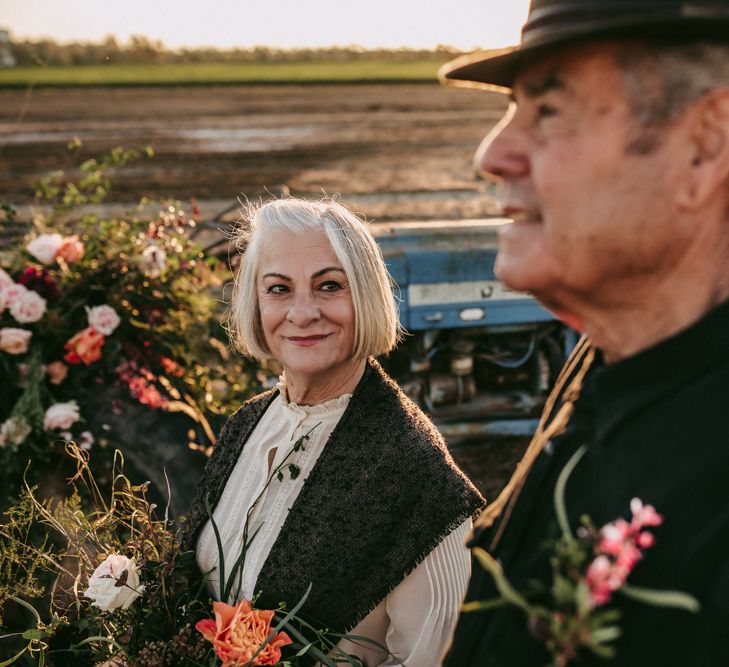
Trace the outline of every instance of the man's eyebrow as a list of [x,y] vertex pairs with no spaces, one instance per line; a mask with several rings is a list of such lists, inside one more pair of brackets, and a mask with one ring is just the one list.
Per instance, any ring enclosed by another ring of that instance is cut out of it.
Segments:
[[535,98],[543,95],[553,90],[563,89],[565,86],[563,81],[559,76],[556,71],[552,70],[540,78],[529,81],[525,81],[522,85],[524,95],[530,98]]

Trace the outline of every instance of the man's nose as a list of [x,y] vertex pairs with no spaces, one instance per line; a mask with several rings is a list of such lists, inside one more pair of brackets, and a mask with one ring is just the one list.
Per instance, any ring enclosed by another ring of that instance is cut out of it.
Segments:
[[321,318],[321,314],[319,308],[312,294],[308,292],[297,292],[294,296],[293,300],[287,314],[287,320],[293,324],[300,327],[304,327]]
[[474,167],[477,174],[486,180],[514,178],[526,175],[529,170],[529,163],[513,121],[515,110],[513,105],[494,128],[486,135],[477,149],[474,158]]

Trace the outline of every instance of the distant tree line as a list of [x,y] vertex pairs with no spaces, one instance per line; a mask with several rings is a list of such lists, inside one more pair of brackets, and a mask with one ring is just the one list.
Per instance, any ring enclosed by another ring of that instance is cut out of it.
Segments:
[[448,46],[439,46],[433,50],[404,48],[394,49],[366,49],[354,45],[322,48],[306,48],[286,49],[264,46],[248,48],[218,49],[210,47],[196,48],[168,49],[162,42],[143,36],[135,35],[126,43],[121,43],[111,35],[100,42],[86,42],[58,43],[52,40],[26,41],[11,41],[10,49],[18,66],[38,65],[42,66],[103,64],[108,63],[181,63],[204,62],[262,62],[376,60],[419,60],[435,57],[447,58],[459,54],[458,50]]

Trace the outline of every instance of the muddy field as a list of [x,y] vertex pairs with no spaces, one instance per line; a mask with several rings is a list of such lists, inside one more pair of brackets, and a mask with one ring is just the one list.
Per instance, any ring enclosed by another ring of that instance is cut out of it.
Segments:
[[[287,190],[293,194],[337,194],[374,219],[478,217],[495,211],[487,186],[474,178],[470,159],[481,137],[503,113],[506,103],[500,95],[421,84],[407,85],[359,85],[77,89],[3,90],[0,108],[0,193],[15,203],[29,202],[37,177],[50,170],[71,168],[82,157],[95,156],[115,145],[138,148],[151,144],[157,155],[151,160],[135,164],[115,176],[112,200],[132,202],[140,195],[196,199],[213,204],[235,201],[235,197]],[[83,143],[82,155],[70,156],[65,146],[77,136]]]
[[[422,84],[405,85],[239,86],[220,87],[4,90],[0,93],[0,198],[20,206],[31,203],[34,182],[48,170],[71,170],[84,158],[97,156],[117,144],[131,148],[154,147],[155,158],[138,162],[114,174],[110,200],[124,207],[142,196],[199,200],[204,219],[232,206],[228,219],[236,218],[236,198],[256,198],[268,192],[301,195],[336,194],[371,220],[476,218],[496,214],[492,187],[475,178],[470,160],[480,140],[506,110],[506,99],[494,94]],[[453,452],[488,495],[492,497],[511,469],[519,446],[498,442],[460,447]],[[71,156],[65,146],[77,137],[84,143],[80,153]]]

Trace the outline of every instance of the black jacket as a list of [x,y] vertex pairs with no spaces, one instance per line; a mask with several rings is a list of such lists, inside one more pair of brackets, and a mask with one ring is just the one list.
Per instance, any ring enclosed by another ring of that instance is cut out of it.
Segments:
[[[622,613],[622,635],[615,644],[618,657],[607,662],[586,652],[575,665],[640,665],[710,667],[729,664],[729,406],[729,304],[724,304],[689,329],[631,358],[607,366],[599,364],[588,375],[567,432],[541,454],[529,476],[502,537],[493,553],[516,588],[524,589],[530,580],[548,585],[552,577],[543,542],[558,535],[552,497],[557,476],[579,446],[588,445],[587,453],[571,474],[565,493],[571,526],[576,527],[582,514],[588,513],[598,527],[619,517],[629,518],[629,503],[635,496],[654,507],[664,518],[664,524],[652,530],[656,541],[633,570],[627,582],[635,586],[684,591],[696,597],[702,606],[700,614],[650,606],[617,595],[612,599]],[[540,667],[548,663],[548,655],[527,628],[524,614],[511,608],[489,612],[462,614],[446,664],[450,667]],[[482,600],[497,596],[489,575],[475,563],[467,600]],[[497,526],[477,536],[474,543],[488,549]]]

